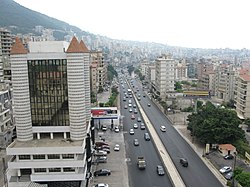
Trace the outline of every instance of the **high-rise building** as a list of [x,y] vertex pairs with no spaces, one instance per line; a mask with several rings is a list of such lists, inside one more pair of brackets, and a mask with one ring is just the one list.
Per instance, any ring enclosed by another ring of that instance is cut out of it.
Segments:
[[243,69],[245,70],[240,70],[236,77],[235,84],[235,102],[236,110],[237,114],[240,119],[245,119],[250,118],[250,70],[248,69]]
[[7,155],[13,156],[8,165],[8,187],[17,186],[28,187],[31,183],[42,184],[46,184],[52,187],[81,187],[85,186],[85,180],[90,152],[89,148],[90,141],[88,141],[90,134],[90,103],[89,58],[89,51],[81,40],[80,44],[74,36],[70,43],[61,41],[28,42],[27,51],[18,37],[11,51],[11,64],[13,92],[14,112],[16,123],[17,138],[7,149]]
[[223,64],[219,64],[221,65],[216,66],[215,71],[215,96],[219,99],[224,100],[222,101],[229,102],[230,100],[234,100],[235,82],[235,69],[234,65]]
[[1,29],[0,27],[0,80],[11,80],[11,75],[9,59],[10,52],[12,44],[12,40],[10,31],[9,31],[5,29]]
[[156,75],[155,79],[155,83],[156,95],[159,95],[164,100],[167,94],[167,93],[174,92],[174,88],[175,80],[174,81],[175,75],[174,77],[175,69],[175,63],[174,59],[170,58],[170,56],[166,55],[164,55],[156,59],[155,66],[155,75]]

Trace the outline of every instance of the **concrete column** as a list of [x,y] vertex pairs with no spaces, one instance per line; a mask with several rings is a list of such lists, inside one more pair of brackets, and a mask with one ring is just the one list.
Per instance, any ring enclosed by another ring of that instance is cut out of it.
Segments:
[[50,136],[52,140],[53,138],[53,133],[50,133]]
[[40,133],[37,133],[37,139],[40,139]]

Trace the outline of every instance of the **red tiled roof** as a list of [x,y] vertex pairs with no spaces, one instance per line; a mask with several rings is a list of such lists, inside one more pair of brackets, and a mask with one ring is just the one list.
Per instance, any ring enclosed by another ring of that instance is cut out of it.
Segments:
[[220,150],[228,150],[232,151],[236,149],[232,144],[220,144],[219,147]]
[[240,74],[239,76],[245,81],[250,81],[250,75],[248,74]]
[[86,53],[87,52],[89,52],[89,50],[86,46],[84,42],[81,40],[80,42],[80,46],[82,50],[82,51]]
[[28,52],[25,48],[23,44],[20,39],[21,38],[16,37],[15,39],[15,43],[13,44],[11,49],[10,54],[27,54]]
[[71,41],[69,46],[66,52],[69,53],[82,53],[82,50],[80,45],[78,41],[75,36],[74,36]]

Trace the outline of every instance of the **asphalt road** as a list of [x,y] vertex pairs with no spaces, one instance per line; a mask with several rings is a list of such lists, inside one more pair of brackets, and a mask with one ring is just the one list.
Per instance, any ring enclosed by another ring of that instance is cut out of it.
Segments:
[[[140,129],[140,125],[138,129],[134,129],[135,133],[134,135],[129,135],[129,129],[132,128],[134,123],[140,124],[141,122],[137,122],[136,120],[139,115],[141,117],[140,113],[136,114],[129,112],[129,108],[124,110],[124,104],[128,105],[128,100],[131,99],[133,104],[135,104],[134,98],[127,98],[125,102],[123,101],[124,93],[121,88],[120,97],[121,95],[121,112],[124,117],[123,120],[123,126],[125,143],[126,151],[126,156],[128,160],[127,165],[128,163],[129,186],[132,187],[146,186],[147,187],[171,187],[172,185],[166,173],[164,176],[158,176],[156,169],[156,165],[162,165],[160,158],[152,142],[150,141],[145,141],[144,137],[144,133],[147,132],[147,129],[143,130]],[[145,170],[139,170],[137,167],[137,156],[144,156],[146,160],[147,165]],[[136,137],[139,141],[140,146],[134,146],[133,141]],[[131,114],[135,115],[136,119],[131,121]],[[127,91],[127,85],[126,88]]]
[[[219,180],[215,177],[209,169],[195,152],[190,146],[179,134],[166,117],[151,100],[147,97],[143,98],[142,96],[141,102],[140,100],[141,105],[146,113],[151,122],[154,126],[156,130],[167,150],[182,178],[187,187],[221,187],[223,186]],[[179,162],[180,157],[186,157],[189,163],[189,167],[185,168],[182,167]],[[161,132],[159,127],[162,125],[165,125],[167,130],[166,132]],[[151,107],[146,106],[149,103],[151,103]],[[139,91],[142,93],[142,90]]]

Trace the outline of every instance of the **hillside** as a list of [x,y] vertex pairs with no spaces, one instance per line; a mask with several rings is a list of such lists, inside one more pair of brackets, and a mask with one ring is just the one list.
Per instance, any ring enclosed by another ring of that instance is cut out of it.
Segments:
[[53,18],[40,13],[29,9],[25,7],[24,7],[12,0],[0,0],[0,27],[2,27],[6,28],[12,32],[13,34],[20,33],[24,34],[29,33],[33,33],[35,34],[34,30],[33,30],[35,26],[40,25],[46,28],[48,28],[56,30],[55,35],[55,37],[58,36],[57,39],[64,39],[60,37],[66,36],[66,32],[71,30],[74,32],[79,34],[83,32],[82,30],[77,27],[70,25],[67,23]]

